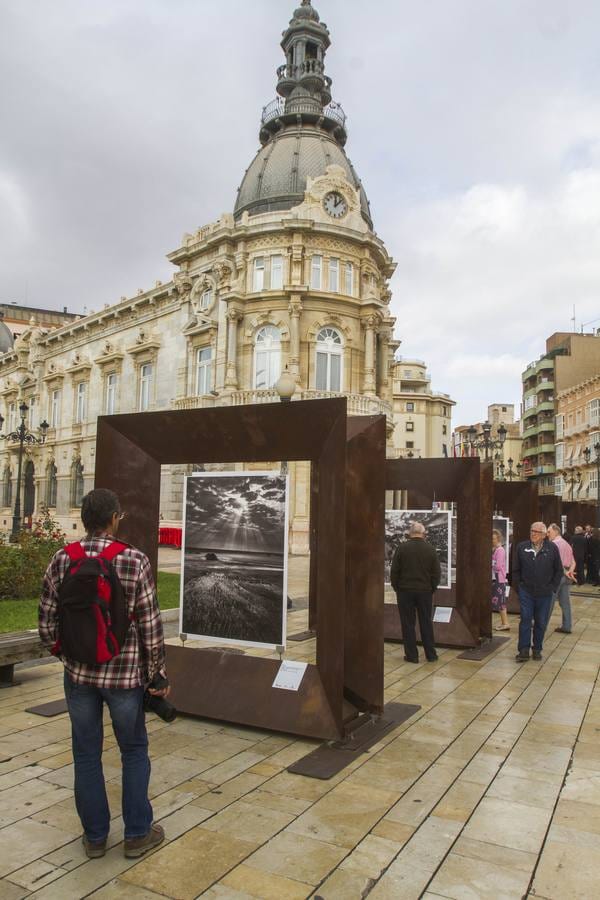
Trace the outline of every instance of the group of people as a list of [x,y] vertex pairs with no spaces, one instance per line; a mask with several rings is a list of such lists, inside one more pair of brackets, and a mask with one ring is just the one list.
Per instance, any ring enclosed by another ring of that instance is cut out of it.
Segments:
[[[563,537],[559,525],[534,522],[531,526],[529,539],[518,544],[514,555],[510,585],[517,591],[520,603],[520,614],[517,661],[525,662],[531,657],[541,661],[544,637],[555,602],[560,604],[562,621],[556,632],[570,634],[572,630],[570,588],[573,583],[583,584],[586,579],[596,586],[600,581],[600,529],[578,526],[571,540]],[[423,525],[415,522],[411,524],[407,541],[399,544],[394,554],[391,567],[391,584],[396,593],[401,622],[406,662],[419,663],[416,633],[417,617],[426,659],[431,662],[437,660],[432,619],[433,595],[440,582],[440,563],[435,549],[426,539],[426,531]],[[496,631],[510,631],[507,610],[508,579],[506,551],[499,531],[495,529],[492,533],[492,609],[501,616]]]

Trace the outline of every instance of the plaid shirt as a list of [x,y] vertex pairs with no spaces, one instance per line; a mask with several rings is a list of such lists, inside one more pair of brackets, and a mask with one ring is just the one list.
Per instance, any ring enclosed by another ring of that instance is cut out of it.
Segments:
[[[133,547],[129,547],[113,560],[114,569],[121,582],[132,621],[127,637],[120,654],[107,663],[100,665],[89,665],[61,657],[67,672],[74,682],[90,684],[100,688],[130,689],[148,684],[159,671],[164,675],[165,655],[162,622],[157,601],[155,584],[150,564],[146,555]],[[58,590],[70,563],[67,553],[62,548],[54,555],[45,574],[39,610],[38,630],[43,644],[51,651],[58,637]],[[88,555],[96,557],[113,539],[110,535],[102,534],[79,541]]]

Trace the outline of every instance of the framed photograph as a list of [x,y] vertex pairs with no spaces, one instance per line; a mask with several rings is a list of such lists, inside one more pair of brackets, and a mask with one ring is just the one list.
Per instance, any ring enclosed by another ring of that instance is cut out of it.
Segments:
[[451,516],[451,511],[429,510],[385,510],[385,583],[390,584],[391,564],[394,552],[400,542],[408,539],[408,532],[412,522],[418,522],[424,525],[427,533],[426,538],[435,548],[440,560],[441,570],[441,580],[438,588],[445,589],[451,589],[451,553],[452,549]]
[[288,476],[273,472],[199,472],[186,477],[184,492],[184,520],[181,585],[180,630],[192,638],[273,649],[286,643],[288,519]]

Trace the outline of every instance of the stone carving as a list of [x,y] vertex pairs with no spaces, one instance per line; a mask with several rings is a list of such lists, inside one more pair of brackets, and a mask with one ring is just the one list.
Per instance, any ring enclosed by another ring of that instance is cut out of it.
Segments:
[[175,287],[177,292],[182,299],[183,300],[188,299],[193,285],[193,280],[189,274],[180,272],[175,274],[174,279]]

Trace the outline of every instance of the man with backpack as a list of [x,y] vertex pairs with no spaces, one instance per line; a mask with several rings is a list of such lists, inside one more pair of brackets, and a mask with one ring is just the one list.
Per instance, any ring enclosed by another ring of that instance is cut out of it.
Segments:
[[145,689],[155,696],[166,697],[170,691],[166,681],[163,631],[151,566],[145,553],[115,539],[123,514],[116,494],[106,489],[94,489],[82,499],[81,517],[87,536],[56,552],[45,574],[39,612],[39,634],[44,645],[63,662],[65,692],[72,728],[76,807],[83,826],[83,845],[88,858],[104,856],[110,825],[110,816],[101,761],[103,738],[103,705],[108,706],[122,761],[122,809],[124,824],[124,853],[127,858],[139,857],[165,840],[162,827],[153,823],[153,812],[148,797],[150,766],[143,705]]

